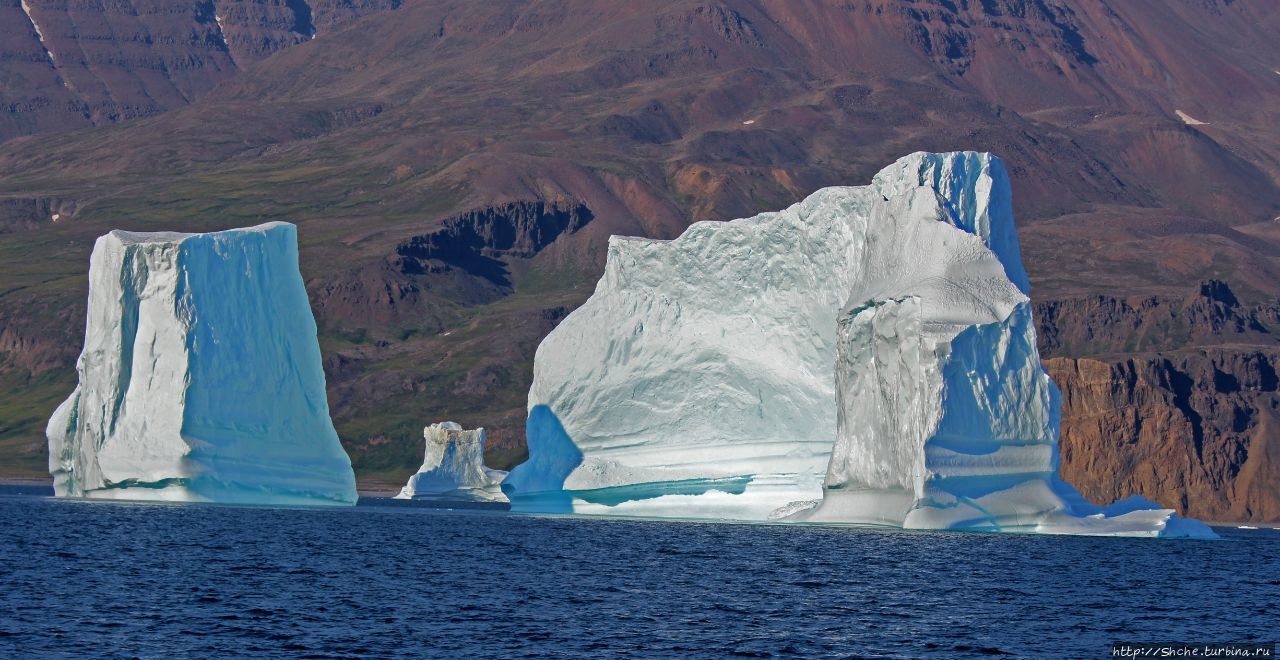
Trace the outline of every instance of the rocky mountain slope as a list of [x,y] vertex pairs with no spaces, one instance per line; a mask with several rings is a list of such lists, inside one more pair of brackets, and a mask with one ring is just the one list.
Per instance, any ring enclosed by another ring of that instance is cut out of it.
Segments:
[[[488,428],[492,459],[503,464],[520,457],[531,354],[542,336],[587,295],[602,266],[604,239],[613,233],[672,238],[693,220],[733,218],[782,207],[825,185],[865,183],[878,168],[913,150],[990,149],[1009,163],[1025,258],[1038,301],[1058,301],[1060,356],[1083,357],[1069,331],[1094,296],[1178,298],[1202,280],[1225,280],[1244,307],[1262,305],[1280,292],[1280,74],[1280,6],[1262,0],[1068,3],[1061,0],[774,1],[514,2],[409,1],[392,11],[376,11],[344,23],[310,2],[315,38],[289,13],[296,2],[213,4],[229,32],[241,15],[257,36],[208,47],[206,62],[233,67],[218,85],[181,87],[195,102],[132,122],[62,121],[58,111],[10,102],[0,121],[14,138],[0,144],[0,381],[10,395],[0,406],[0,449],[34,472],[42,462],[40,421],[66,391],[91,238],[111,228],[205,230],[283,219],[299,224],[304,272],[322,330],[335,421],[363,478],[400,479],[416,466],[416,431],[428,420],[449,418]],[[2,37],[0,47],[43,66],[37,38]],[[40,94],[62,93],[53,73],[24,72]],[[183,34],[213,34],[209,22],[182,13]],[[92,123],[92,130],[55,132]]]
[[308,41],[321,33],[335,31],[363,15],[397,8],[400,0],[127,0],[120,2],[49,0],[4,0],[0,5],[0,94],[0,141],[15,136],[108,124],[152,115],[192,103],[244,67],[287,47]]

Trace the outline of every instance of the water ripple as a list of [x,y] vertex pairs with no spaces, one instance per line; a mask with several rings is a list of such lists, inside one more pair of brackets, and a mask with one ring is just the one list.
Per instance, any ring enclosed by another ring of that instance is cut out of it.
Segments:
[[82,503],[0,494],[0,657],[447,657],[976,657],[985,655],[1093,657],[1108,656],[1112,640],[1173,640],[1260,641],[1274,634],[1275,567],[1280,565],[1280,534],[1266,530],[1232,533],[1222,542],[1066,538],[543,517],[379,505],[340,510]]

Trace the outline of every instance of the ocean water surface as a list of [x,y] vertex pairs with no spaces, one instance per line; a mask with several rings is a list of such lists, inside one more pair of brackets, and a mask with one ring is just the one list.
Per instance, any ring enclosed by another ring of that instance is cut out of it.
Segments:
[[1274,642],[1280,622],[1280,531],[1220,529],[1222,541],[1174,541],[886,531],[844,528],[539,517],[486,511],[448,511],[374,499],[350,509],[269,508],[67,501],[10,490],[0,495],[0,651],[1,657],[730,657],[965,657],[1006,654],[1022,657],[1110,657],[1112,641]]

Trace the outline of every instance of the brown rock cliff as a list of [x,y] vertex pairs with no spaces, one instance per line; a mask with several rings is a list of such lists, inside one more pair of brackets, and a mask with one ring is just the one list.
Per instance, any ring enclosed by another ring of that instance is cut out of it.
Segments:
[[1280,519],[1280,344],[1269,328],[1277,306],[1243,307],[1225,283],[1209,281],[1184,298],[1164,297],[1117,298],[1104,296],[1042,302],[1037,307],[1045,367],[1062,392],[1061,475],[1091,500],[1103,504],[1138,493],[1188,516],[1209,520],[1273,522]]

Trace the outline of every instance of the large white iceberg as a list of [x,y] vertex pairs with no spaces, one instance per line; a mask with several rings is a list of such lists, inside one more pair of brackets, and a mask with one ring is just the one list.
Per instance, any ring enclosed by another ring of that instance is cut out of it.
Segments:
[[79,382],[73,394],[54,412],[47,429],[55,493],[60,496],[113,499],[288,504],[354,504],[357,498],[353,471],[330,420],[315,325],[299,268],[295,226],[276,222],[250,228],[202,234],[111,232],[97,240],[91,258],[85,345],[77,365]]
[[527,427],[530,461],[514,469],[503,485],[515,509],[605,514],[877,524],[903,527],[1146,535],[1209,532],[1147,502],[1129,501],[1106,510],[1091,506],[1057,477],[1058,392],[1040,366],[1012,212],[1008,174],[994,155],[965,153],[909,155],[877,174],[869,186],[826,188],[783,211],[725,223],[696,223],[675,241],[611,238],[606,269],[592,297],[544,340],[537,351]]
[[499,485],[508,472],[485,467],[483,458],[485,439],[485,429],[465,430],[456,422],[445,422],[431,425],[424,429],[425,448],[423,464],[401,490],[395,499],[425,499],[451,501],[506,502]]

